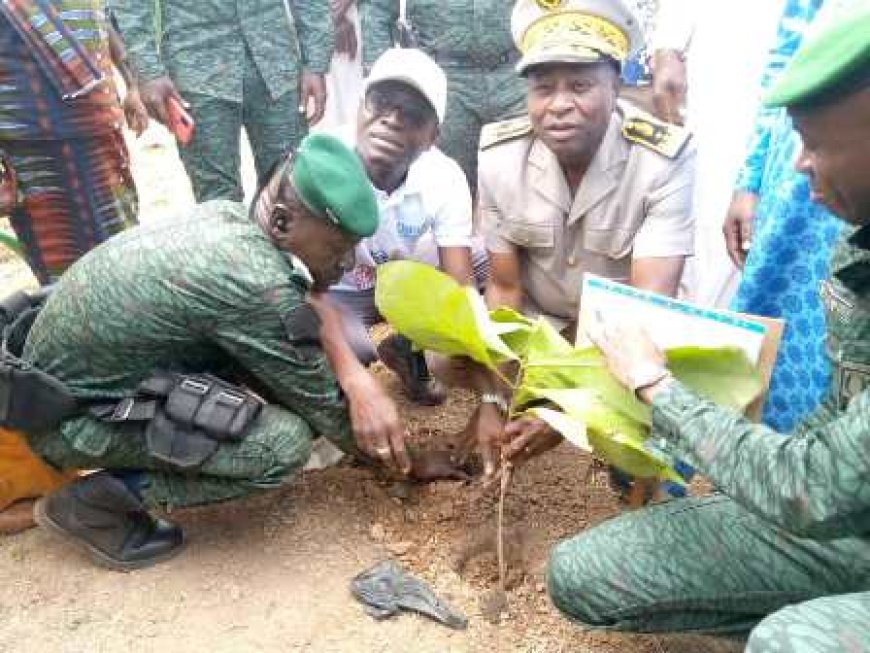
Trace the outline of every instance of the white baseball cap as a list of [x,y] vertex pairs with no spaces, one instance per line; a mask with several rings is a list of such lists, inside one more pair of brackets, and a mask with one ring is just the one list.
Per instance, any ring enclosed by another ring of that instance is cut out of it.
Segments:
[[428,101],[436,113],[439,124],[443,122],[446,110],[447,82],[445,74],[439,65],[429,56],[419,49],[407,48],[389,48],[375,61],[365,82],[364,94],[368,92],[372,85],[388,80],[401,82],[409,85],[421,93]]

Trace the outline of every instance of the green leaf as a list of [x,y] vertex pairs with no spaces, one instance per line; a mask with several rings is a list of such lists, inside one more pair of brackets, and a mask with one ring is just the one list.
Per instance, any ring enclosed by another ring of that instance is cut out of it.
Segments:
[[[521,406],[535,400],[547,400],[565,411],[566,418],[556,418],[550,413],[539,414],[540,408],[532,409],[569,440],[581,426],[585,428],[585,439],[597,454],[620,469],[635,476],[665,478],[682,483],[681,477],[673,470],[671,458],[648,442],[652,411],[618,382],[608,371],[602,356],[595,348],[575,349],[557,356],[546,357],[547,346],[537,346],[538,340],[531,336],[525,370],[515,401]],[[722,405],[742,410],[755,398],[762,387],[759,375],[740,348],[714,348],[682,347],[667,350],[668,366],[677,378],[688,387]],[[564,347],[558,342],[555,348],[563,353]]]
[[502,341],[507,345],[517,358],[521,358],[525,356],[527,350],[529,337],[532,331],[533,321],[527,318],[517,311],[507,307],[500,307],[489,312],[490,319],[498,330]]
[[677,379],[696,392],[720,405],[740,410],[745,409],[759,394],[763,387],[760,375],[742,350],[736,347],[703,348],[694,346],[669,349],[666,353],[668,367]]
[[[540,407],[531,408],[528,412],[540,418],[574,445],[586,451],[591,451],[611,464],[635,477],[668,479],[684,485],[684,480],[673,468],[671,459],[655,450],[648,448],[643,435],[644,427],[636,423],[623,426],[625,432],[612,428],[615,424],[610,410],[594,397],[592,392],[581,390],[577,391],[560,391],[559,404],[566,412]],[[595,423],[606,425],[600,431]],[[631,430],[631,435],[625,434]]]
[[455,280],[431,266],[411,261],[396,261],[379,266],[375,297],[378,310],[391,325],[421,348],[452,356],[467,356],[490,368],[506,360],[515,360],[516,356],[500,337],[500,333],[512,331],[507,323],[496,324],[490,320],[483,298],[472,288],[460,286]]
[[538,391],[542,389],[552,390],[586,388],[595,390],[608,405],[634,420],[649,424],[651,417],[650,408],[641,402],[611,375],[600,352],[595,347],[574,348],[542,317],[536,324],[529,341],[525,362],[524,373],[515,397],[515,405],[521,407],[539,396]]

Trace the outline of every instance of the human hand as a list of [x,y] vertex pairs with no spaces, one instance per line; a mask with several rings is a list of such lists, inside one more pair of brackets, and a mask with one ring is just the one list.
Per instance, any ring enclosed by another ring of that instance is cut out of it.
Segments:
[[661,379],[666,373],[666,362],[664,354],[652,341],[646,331],[635,324],[617,324],[606,322],[599,314],[587,330],[588,336],[604,355],[609,370],[617,380],[632,391],[649,384],[645,380],[651,379],[650,383]]
[[124,112],[127,125],[138,137],[144,132],[148,125],[149,119],[148,112],[142,100],[138,89],[134,88],[130,88],[125,95],[122,106]]
[[167,75],[139,83],[139,94],[148,114],[165,126],[169,126],[170,120],[168,109],[169,100],[173,98],[183,105],[184,103],[171,79]]
[[724,220],[722,229],[728,254],[735,266],[740,269],[744,267],[751,245],[752,235],[756,209],[759,199],[757,194],[746,191],[736,191],[733,196]]
[[402,427],[396,405],[379,383],[367,370],[363,369],[342,384],[349,403],[353,433],[356,443],[363,452],[374,459],[379,460],[386,466],[406,475],[412,470],[412,463],[405,442],[405,433]]
[[504,436],[503,456],[514,465],[522,464],[543,453],[559,445],[563,440],[562,436],[555,431],[545,422],[538,418],[526,415],[508,423],[504,430]]
[[314,125],[321,120],[324,114],[327,94],[324,75],[319,73],[303,72],[300,87],[300,111],[304,113],[309,125]]
[[656,116],[666,122],[679,125],[684,123],[682,112],[686,102],[687,86],[686,66],[683,55],[675,50],[667,49],[659,49],[653,55],[651,63],[652,77],[653,103]]
[[473,414],[463,433],[462,443],[460,441],[458,461],[463,464],[472,453],[477,452],[481,457],[484,469],[484,479],[490,479],[494,476],[497,469],[506,419],[499,408],[492,404],[481,404]]
[[355,27],[351,21],[345,16],[335,19],[335,52],[346,56],[350,59],[355,59],[358,49],[358,41]]

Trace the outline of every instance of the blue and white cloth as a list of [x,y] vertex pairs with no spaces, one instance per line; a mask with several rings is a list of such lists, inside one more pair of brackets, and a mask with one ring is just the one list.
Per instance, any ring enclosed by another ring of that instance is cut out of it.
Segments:
[[[830,367],[825,350],[825,327],[823,310],[818,292],[819,284],[827,275],[832,248],[842,231],[842,223],[824,208],[810,200],[810,187],[805,177],[793,168],[801,147],[800,139],[785,111],[762,108],[758,113],[747,159],[738,177],[736,188],[759,195],[751,246],[733,305],[734,310],[785,319],[786,325],[763,416],[764,422],[781,432],[788,432],[820,403],[829,383]],[[777,41],[769,56],[762,83],[763,89],[768,89],[799,46],[810,24],[823,4],[823,0],[788,0],[778,28]]]

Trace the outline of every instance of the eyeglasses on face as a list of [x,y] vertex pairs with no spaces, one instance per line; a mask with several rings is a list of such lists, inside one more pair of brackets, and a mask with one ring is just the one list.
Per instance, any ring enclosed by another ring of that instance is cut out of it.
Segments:
[[420,94],[402,84],[393,85],[388,83],[372,86],[365,96],[365,106],[371,113],[379,117],[396,112],[404,124],[414,129],[422,128],[432,121],[436,120],[435,112],[426,99]]

